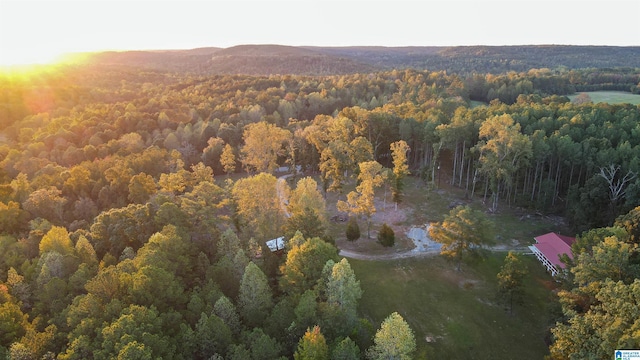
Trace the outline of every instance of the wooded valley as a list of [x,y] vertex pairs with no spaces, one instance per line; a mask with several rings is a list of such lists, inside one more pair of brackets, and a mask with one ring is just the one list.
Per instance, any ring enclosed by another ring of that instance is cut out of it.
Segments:
[[[246,47],[161,53],[144,52],[88,54],[83,62],[0,74],[0,358],[21,359],[337,359],[384,358],[394,332],[404,334],[398,353],[419,358],[412,332],[400,314],[394,313],[379,325],[357,312],[362,290],[348,259],[341,257],[328,228],[327,193],[338,194],[344,212],[370,218],[362,185],[353,197],[344,189],[376,180],[392,189],[394,203],[406,204],[395,155],[399,145],[406,156],[406,174],[418,178],[425,192],[436,189],[440,180],[464,193],[464,199],[481,199],[486,215],[517,207],[528,212],[563,217],[578,237],[559,295],[562,313],[550,315],[550,359],[610,358],[614,348],[639,348],[640,296],[638,249],[640,222],[640,105],[595,103],[586,94],[569,101],[568,95],[601,89],[640,94],[640,48],[556,47],[371,48]],[[286,235],[285,252],[271,252],[265,241]],[[289,181],[278,181],[280,167],[293,174]],[[621,325],[612,324],[611,318],[624,319]],[[584,332],[597,339],[588,344]]]

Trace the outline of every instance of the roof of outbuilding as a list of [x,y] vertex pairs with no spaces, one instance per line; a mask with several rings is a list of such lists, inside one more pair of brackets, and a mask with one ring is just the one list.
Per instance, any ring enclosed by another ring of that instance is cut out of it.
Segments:
[[284,249],[285,245],[284,237],[278,237],[278,238],[267,241],[266,244],[272,252],[273,252]]
[[575,243],[575,238],[561,235],[551,232],[534,238],[537,243],[533,245],[554,265],[558,266],[560,268],[564,268],[565,264],[560,259],[561,254],[566,254],[569,258],[573,259],[571,248],[571,244]]

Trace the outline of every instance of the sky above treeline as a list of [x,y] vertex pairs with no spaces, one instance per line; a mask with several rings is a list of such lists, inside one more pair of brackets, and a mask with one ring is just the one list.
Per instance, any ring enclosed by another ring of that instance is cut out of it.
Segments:
[[426,0],[420,1],[308,0],[286,1],[208,0],[195,1],[127,0],[38,1],[32,0],[0,0],[0,52],[37,51],[41,53],[55,53],[106,50],[163,49],[188,49],[202,47],[228,47],[244,44],[266,44],[328,46],[426,46],[549,44],[635,46],[640,45],[640,0],[579,1],[575,0],[446,1]]

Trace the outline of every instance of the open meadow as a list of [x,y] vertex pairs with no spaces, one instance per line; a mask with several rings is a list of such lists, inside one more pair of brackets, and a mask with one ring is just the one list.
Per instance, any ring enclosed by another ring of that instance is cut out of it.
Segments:
[[414,331],[418,350],[416,359],[541,359],[548,351],[548,330],[552,322],[552,314],[559,313],[559,305],[551,290],[556,285],[533,256],[524,256],[529,273],[525,280],[525,299],[522,305],[515,305],[512,315],[498,302],[496,273],[501,269],[504,253],[493,253],[483,261],[463,266],[461,271],[457,272],[454,265],[439,256],[380,261],[349,260],[364,292],[359,307],[360,313],[377,327],[388,314],[395,311],[402,315]]
[[[508,249],[526,253],[526,246],[533,243],[533,237],[551,231],[567,234],[567,228],[560,218],[544,216],[502,204],[497,213],[487,214],[494,224],[495,239],[484,259],[478,259],[465,263],[460,272],[455,270],[455,265],[437,254],[431,253],[408,257],[402,256],[412,249],[415,244],[405,235],[411,227],[422,227],[431,222],[441,221],[452,206],[463,204],[482,210],[482,198],[467,199],[463,190],[449,186],[441,179],[440,188],[429,187],[416,177],[409,177],[407,181],[404,200],[396,210],[389,197],[384,211],[383,190],[378,190],[376,202],[378,211],[372,218],[372,237],[367,240],[365,220],[359,221],[363,237],[351,243],[344,238],[345,223],[332,223],[330,231],[340,248],[371,256],[368,260],[349,259],[364,292],[359,308],[361,315],[371,321],[376,328],[389,313],[396,311],[404,317],[414,331],[418,348],[416,359],[446,358],[451,359],[541,359],[548,351],[549,329],[554,323],[554,314],[559,314],[559,305],[553,292],[557,284],[533,255],[522,255],[529,273],[525,279],[523,303],[514,307],[513,314],[509,314],[497,296],[497,276]],[[375,234],[384,221],[390,224],[396,233],[396,246],[386,249],[377,243]],[[333,210],[337,196],[329,192],[328,208]],[[345,193],[351,189],[346,186]]]
[[[629,93],[631,92],[611,91],[595,91],[593,92],[586,92],[589,96],[593,103],[599,103],[620,104],[627,103],[635,105],[640,105],[640,95]],[[568,95],[569,99],[572,100],[582,93],[577,93],[574,95]]]

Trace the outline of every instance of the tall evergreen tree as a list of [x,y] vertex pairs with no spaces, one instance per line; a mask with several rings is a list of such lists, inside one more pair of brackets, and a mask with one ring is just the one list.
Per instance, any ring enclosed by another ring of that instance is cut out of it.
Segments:
[[357,320],[357,308],[358,302],[362,296],[362,290],[359,282],[356,278],[355,274],[346,258],[344,258],[339,262],[334,265],[330,276],[327,283],[327,301],[329,305],[337,308],[347,328],[352,328],[355,324]]
[[320,327],[316,325],[312,330],[308,329],[304,335],[300,340],[296,351],[294,355],[295,360],[329,360],[329,349],[324,336],[320,331]]
[[238,301],[238,307],[245,324],[251,327],[261,326],[261,325],[268,315],[270,310],[273,306],[273,295],[268,283],[268,279],[261,269],[251,261],[246,267],[240,286]]

